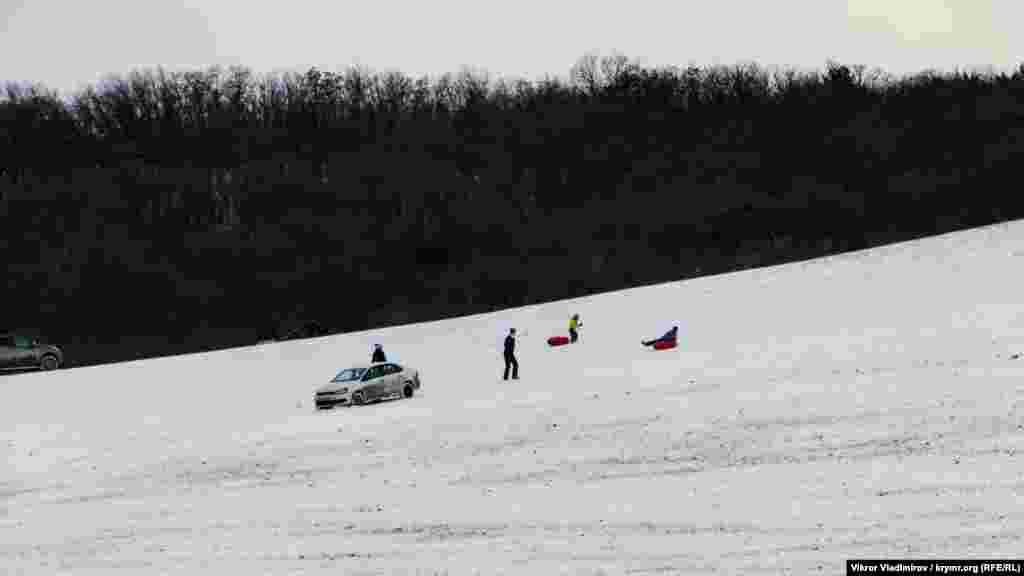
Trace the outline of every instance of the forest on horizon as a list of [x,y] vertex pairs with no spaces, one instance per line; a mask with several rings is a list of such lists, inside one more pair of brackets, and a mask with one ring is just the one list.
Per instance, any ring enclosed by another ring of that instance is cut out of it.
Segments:
[[470,70],[429,79],[357,68],[258,75],[243,66],[186,71],[138,70],[106,80],[65,98],[42,86],[8,83],[0,96],[0,254],[7,267],[3,327],[36,334],[63,347],[72,366],[252,344],[282,326],[313,319],[334,332],[426,321],[814,257],[1024,217],[1019,168],[1024,157],[1024,63],[1014,73],[928,72],[896,78],[876,70],[830,62],[820,71],[767,70],[757,65],[647,68],[621,55],[586,55],[576,63],[567,79],[509,80]]

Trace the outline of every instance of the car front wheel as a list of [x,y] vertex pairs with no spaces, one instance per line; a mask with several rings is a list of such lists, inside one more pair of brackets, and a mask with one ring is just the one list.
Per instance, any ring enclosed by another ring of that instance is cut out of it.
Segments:
[[411,382],[406,382],[403,391],[403,396],[406,398],[410,398],[414,395],[414,390]]
[[357,392],[352,395],[352,405],[360,405],[364,404],[364,398],[362,392]]
[[53,370],[59,368],[59,360],[55,356],[51,355],[47,355],[42,358],[41,363],[41,369],[46,371]]

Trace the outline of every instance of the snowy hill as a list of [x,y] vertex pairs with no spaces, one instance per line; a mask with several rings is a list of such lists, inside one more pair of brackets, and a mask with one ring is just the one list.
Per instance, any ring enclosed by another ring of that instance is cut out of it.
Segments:
[[[1024,221],[818,260],[637,289],[441,322],[210,353],[48,373],[0,376],[0,435],[5,455],[0,481],[0,565],[13,574],[494,573],[841,573],[847,557],[1013,557],[1024,548],[1024,360],[1012,356],[1024,348]],[[413,399],[316,413],[312,390],[349,364],[366,362],[376,341],[393,357],[421,370],[423,391]],[[503,383],[500,341],[510,325],[526,331],[518,350],[522,380]],[[570,315],[579,312],[584,323],[578,345],[549,350],[544,339],[564,332]],[[680,348],[656,352],[640,347],[639,340],[659,336],[676,322],[680,327]]]

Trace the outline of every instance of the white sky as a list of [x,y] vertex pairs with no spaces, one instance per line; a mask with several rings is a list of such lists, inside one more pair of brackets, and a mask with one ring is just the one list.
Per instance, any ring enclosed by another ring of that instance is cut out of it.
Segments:
[[897,75],[929,68],[972,67],[1012,68],[1024,61],[1024,35],[1012,36],[1012,23],[1024,21],[1024,3],[1019,0],[811,0],[617,1],[603,0],[544,2],[535,0],[501,3],[461,0],[367,2],[194,0],[156,2],[132,0],[0,0],[0,80],[36,81],[67,90],[110,73],[122,74],[139,67],[189,68],[214,64],[243,64],[259,72],[316,66],[333,71],[357,62],[375,69],[396,69],[412,75],[456,72],[465,65],[488,70],[495,75],[535,79],[546,74],[563,75],[583,53],[620,51],[650,65],[701,65],[753,61],[765,65],[822,68],[827,59],[882,68]]

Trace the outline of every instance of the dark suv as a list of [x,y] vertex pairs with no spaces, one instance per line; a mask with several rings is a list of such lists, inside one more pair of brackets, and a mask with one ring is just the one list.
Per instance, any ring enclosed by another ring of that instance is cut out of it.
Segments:
[[63,366],[64,358],[63,352],[56,346],[41,343],[38,339],[34,339],[26,336],[6,332],[0,334],[0,371],[23,370],[27,369],[54,370]]

